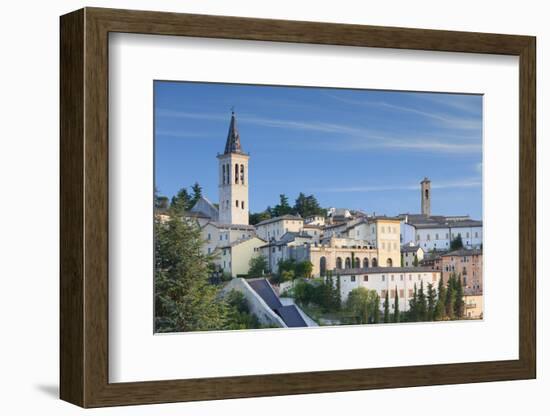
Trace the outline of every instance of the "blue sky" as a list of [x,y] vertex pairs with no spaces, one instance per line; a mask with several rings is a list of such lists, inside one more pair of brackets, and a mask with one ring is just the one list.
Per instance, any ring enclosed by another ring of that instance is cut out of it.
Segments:
[[249,172],[249,206],[253,213],[277,204],[281,193],[286,194],[292,203],[299,192],[315,195],[323,207],[344,207],[390,215],[420,212],[419,182],[426,176],[432,180],[432,213],[446,215],[468,214],[480,220],[482,213],[482,96],[478,95],[267,86],[155,81],[155,169],[156,185],[162,195],[172,196],[182,187],[190,187],[196,180],[203,188],[203,193],[214,203],[218,198],[217,170],[218,166],[217,153],[223,152],[231,114],[231,107],[235,108],[243,150],[250,153]]

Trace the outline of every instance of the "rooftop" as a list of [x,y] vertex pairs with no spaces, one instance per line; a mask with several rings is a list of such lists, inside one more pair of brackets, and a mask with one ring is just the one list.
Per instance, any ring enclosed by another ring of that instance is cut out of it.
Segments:
[[347,275],[368,274],[407,273],[422,273],[427,272],[431,273],[438,272],[429,267],[370,267],[366,268],[355,268],[336,270],[338,269],[333,270],[334,275]]
[[265,225],[271,223],[286,220],[296,220],[303,221],[303,218],[299,216],[289,214],[281,216],[272,218],[260,222],[256,224],[256,227]]
[[456,256],[460,257],[476,255],[481,255],[483,250],[479,249],[467,249],[463,248],[458,250],[452,251],[441,255],[441,257],[445,257]]

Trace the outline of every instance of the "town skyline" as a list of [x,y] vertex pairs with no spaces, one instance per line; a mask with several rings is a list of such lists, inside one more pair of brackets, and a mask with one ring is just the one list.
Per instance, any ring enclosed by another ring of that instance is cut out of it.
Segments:
[[218,190],[217,161],[212,155],[223,152],[232,108],[235,109],[243,150],[251,155],[250,170],[250,212],[259,212],[278,204],[279,194],[286,194],[291,202],[302,192],[315,195],[322,207],[348,208],[390,215],[421,212],[418,202],[418,184],[426,176],[432,180],[432,213],[443,215],[467,214],[475,218],[482,218],[481,176],[482,150],[481,95],[468,95],[315,88],[304,88],[170,82],[155,82],[155,182],[160,194],[170,197],[183,187],[190,188],[195,181],[203,187],[203,195],[217,203]]

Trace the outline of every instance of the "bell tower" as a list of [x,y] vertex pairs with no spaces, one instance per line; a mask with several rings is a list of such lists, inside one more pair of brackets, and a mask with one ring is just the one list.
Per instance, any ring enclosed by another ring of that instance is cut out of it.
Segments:
[[426,216],[430,216],[431,212],[431,182],[426,176],[421,182],[421,213]]
[[227,138],[224,153],[217,156],[219,163],[219,222],[223,224],[232,224],[249,225],[248,187],[248,167],[249,155],[242,150],[234,111],[232,111],[231,119]]

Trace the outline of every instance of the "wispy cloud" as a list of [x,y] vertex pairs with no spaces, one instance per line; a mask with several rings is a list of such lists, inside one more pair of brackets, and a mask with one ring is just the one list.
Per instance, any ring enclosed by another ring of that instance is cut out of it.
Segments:
[[[355,186],[347,187],[323,188],[311,189],[312,192],[325,193],[354,193],[396,191],[418,191],[419,186],[416,182],[415,184],[388,185],[378,186]],[[444,182],[436,182],[432,183],[432,189],[443,189],[466,188],[471,188],[480,187],[482,184],[481,180],[474,178]]]
[[392,111],[409,113],[418,115],[422,117],[430,119],[438,123],[441,127],[465,130],[480,130],[482,125],[481,123],[481,119],[477,117],[457,117],[449,115],[408,106],[397,105],[382,101],[355,100],[328,93],[324,94],[334,99],[351,105],[384,108]]
[[[247,123],[268,128],[277,128],[305,132],[315,132],[330,135],[324,145],[326,148],[337,151],[345,151],[378,148],[385,148],[444,153],[472,153],[481,151],[481,144],[467,142],[471,137],[466,137],[467,141],[461,140],[455,135],[449,137],[444,134],[439,134],[437,138],[406,135],[390,135],[360,126],[359,127],[336,123],[330,123],[322,121],[299,121],[260,117],[250,114],[243,113],[238,115],[240,123]],[[181,118],[227,122],[228,116],[225,114],[179,111],[159,109],[157,115],[161,117]],[[316,141],[315,146],[324,147]]]
[[182,138],[191,138],[208,137],[209,135],[208,134],[189,131],[179,130],[157,130],[155,133],[157,137],[161,137]]

